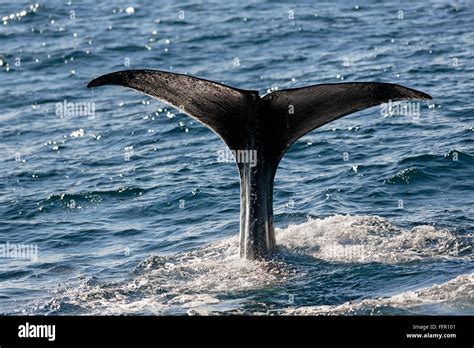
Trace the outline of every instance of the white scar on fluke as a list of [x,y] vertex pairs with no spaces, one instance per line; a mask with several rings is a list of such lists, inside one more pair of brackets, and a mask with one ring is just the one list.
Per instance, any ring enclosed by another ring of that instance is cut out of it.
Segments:
[[[234,153],[240,177],[240,256],[247,259],[261,259],[270,257],[275,245],[275,234],[273,222],[273,182],[279,162],[292,144],[306,133],[346,115],[384,103],[416,99],[423,100],[432,99],[429,95],[422,92],[395,84],[372,82],[356,82],[314,85],[300,88],[274,91],[260,98],[258,91],[238,89],[215,82],[190,76],[155,70],[126,70],[101,76],[90,82],[87,87],[97,87],[103,85],[120,85],[140,91],[174,107],[205,125],[215,132]],[[251,161],[246,158],[239,160],[239,153],[257,154]]]

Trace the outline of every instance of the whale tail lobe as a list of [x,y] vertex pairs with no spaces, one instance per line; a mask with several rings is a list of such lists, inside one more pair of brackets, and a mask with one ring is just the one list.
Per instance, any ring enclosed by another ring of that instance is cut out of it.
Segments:
[[218,83],[186,75],[154,70],[125,70],[101,76],[91,81],[86,87],[96,87],[104,85],[118,85],[126,87],[142,92],[170,105],[207,126],[221,137],[230,148],[237,148],[239,140],[243,135],[238,132],[252,102],[258,99],[258,92],[237,89]]

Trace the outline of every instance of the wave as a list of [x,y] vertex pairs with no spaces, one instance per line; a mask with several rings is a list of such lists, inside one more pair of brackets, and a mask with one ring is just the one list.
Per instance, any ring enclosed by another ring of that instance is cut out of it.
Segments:
[[400,171],[395,175],[391,177],[384,181],[385,184],[409,184],[418,182],[429,181],[434,177],[426,173],[422,170],[417,168],[407,168]]
[[413,165],[419,165],[425,163],[429,164],[434,162],[438,164],[451,164],[451,161],[472,162],[473,156],[458,150],[451,150],[442,155],[424,154],[405,158],[398,162],[400,166],[408,164]]
[[364,216],[337,215],[322,219],[311,219],[307,222],[296,226],[290,226],[277,234],[277,243],[294,252],[310,255],[316,258],[328,261],[351,262],[361,262],[400,263],[432,257],[458,257],[468,254],[469,246],[465,244],[450,231],[446,229],[438,229],[430,225],[422,225],[409,229],[405,229],[397,227],[384,218],[376,216]]
[[438,284],[434,284],[433,286],[412,291],[403,292],[394,296],[383,298],[367,299],[360,301],[352,301],[333,306],[324,305],[320,306],[308,306],[296,308],[288,308],[283,310],[281,314],[288,315],[345,315],[384,314],[387,308],[396,309],[400,309],[406,314],[411,312],[420,313],[423,307],[433,305],[441,305],[446,308],[445,313],[451,308],[456,309],[470,309],[471,313],[474,314],[474,273],[460,275],[446,283]]
[[77,203],[81,203],[100,204],[104,200],[109,198],[114,199],[125,199],[140,196],[146,192],[146,190],[140,188],[132,187],[121,187],[115,190],[101,191],[91,191],[80,193],[58,193],[52,194],[48,197],[44,203],[45,204],[63,203],[68,205],[72,202]]
[[249,262],[238,257],[238,239],[234,237],[194,251],[173,256],[153,256],[140,263],[132,273],[132,279],[126,282],[110,283],[99,283],[96,278],[92,278],[85,282],[60,291],[56,295],[46,306],[47,313],[62,313],[72,307],[83,312],[99,314],[114,314],[135,313],[139,312],[143,314],[191,314],[197,311],[202,314],[207,314],[223,306],[229,310],[229,303],[222,303],[217,296],[223,292],[236,291],[243,291],[277,284],[283,280],[281,275],[286,273],[278,262]]
[[450,172],[464,165],[471,165],[473,157],[470,155],[457,150],[451,150],[443,155],[424,154],[405,158],[398,162],[398,166],[410,167],[399,170],[395,175],[390,177],[383,182],[386,184],[390,184],[394,185],[401,184],[407,184],[424,183],[432,182],[438,178],[444,172]]

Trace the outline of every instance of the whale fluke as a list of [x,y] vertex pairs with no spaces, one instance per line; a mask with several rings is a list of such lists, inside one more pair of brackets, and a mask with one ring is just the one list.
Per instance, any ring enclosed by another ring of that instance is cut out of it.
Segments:
[[127,70],[104,75],[92,80],[86,87],[96,87],[104,85],[118,85],[128,87],[140,91],[172,106],[209,127],[223,139],[230,148],[237,148],[239,142],[243,135],[236,132],[248,111],[248,107],[258,98],[258,91],[241,90],[218,83],[186,75],[154,70]]
[[273,117],[285,118],[287,126],[285,132],[286,146],[288,147],[298,139],[307,133],[315,129],[339,118],[364,109],[384,103],[413,99],[427,100],[432,98],[428,94],[395,84],[371,82],[352,82],[350,83],[322,84],[300,88],[275,91],[263,97],[263,101],[268,101]]
[[100,76],[89,83],[87,87],[95,87],[105,85],[120,85],[140,91],[175,107],[209,127],[220,136],[231,150],[243,155],[236,159],[241,181],[240,196],[241,205],[240,220],[240,256],[249,259],[258,259],[270,256],[275,245],[275,236],[273,222],[273,183],[278,164],[290,146],[298,139],[312,130],[346,115],[386,102],[416,99],[432,99],[428,94],[395,84],[371,82],[324,84],[294,89],[275,91],[261,98],[257,91],[238,89],[207,80],[185,75],[155,70],[127,70]]

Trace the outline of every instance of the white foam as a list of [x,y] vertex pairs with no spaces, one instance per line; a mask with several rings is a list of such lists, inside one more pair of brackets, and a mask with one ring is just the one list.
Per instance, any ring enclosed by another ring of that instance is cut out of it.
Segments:
[[277,244],[285,246],[292,251],[309,255],[322,260],[345,262],[370,262],[393,263],[403,262],[430,257],[440,257],[459,256],[459,245],[455,235],[450,231],[443,229],[437,229],[430,225],[419,226],[411,229],[404,229],[396,227],[385,219],[377,216],[364,216],[337,215],[322,219],[314,219],[300,225],[290,226],[286,229],[277,231]]
[[408,309],[413,309],[420,306],[434,304],[441,304],[448,307],[461,308],[466,307],[471,309],[474,305],[474,273],[461,275],[443,284],[435,284],[430,287],[401,293],[390,297],[382,298],[368,299],[360,301],[352,301],[333,306],[324,305],[320,306],[307,306],[296,308],[288,308],[283,310],[281,314],[290,315],[330,315],[355,314],[359,311],[364,310],[371,310],[374,314],[378,308],[387,306],[395,308]]
[[238,239],[234,237],[191,252],[168,257],[150,257],[138,266],[133,279],[125,283],[102,285],[84,283],[58,292],[53,300],[48,306],[54,310],[58,310],[64,303],[78,305],[92,314],[115,314],[139,312],[158,314],[165,314],[186,312],[190,314],[209,314],[214,308],[239,308],[238,301],[234,304],[230,303],[221,304],[216,295],[222,293],[270,287],[286,280],[286,271],[283,266],[277,262],[249,262],[238,257]]
[[[448,257],[457,258],[457,238],[450,231],[423,225],[412,229],[402,229],[377,216],[363,216],[337,215],[328,218],[311,220],[300,225],[277,231],[277,243],[280,247],[274,260],[266,262],[252,262],[239,259],[238,236],[228,238],[193,251],[169,256],[152,256],[140,263],[127,280],[115,283],[98,284],[94,281],[85,282],[58,292],[47,307],[53,311],[60,310],[63,305],[78,306],[89,314],[112,314],[135,313],[166,314],[186,313],[191,314],[211,314],[224,311],[241,310],[246,295],[238,295],[236,299],[221,299],[222,295],[273,289],[299,281],[304,281],[307,270],[299,266],[297,256],[301,254],[323,260],[335,262],[370,262],[397,263],[426,258]],[[472,275],[466,275],[445,286],[401,294],[390,298],[365,300],[357,303],[350,302],[336,306],[321,306],[290,309],[279,309],[285,314],[349,313],[355,309],[386,304],[395,306],[431,300],[447,301],[446,296],[459,296],[458,292],[469,290],[472,295]]]

